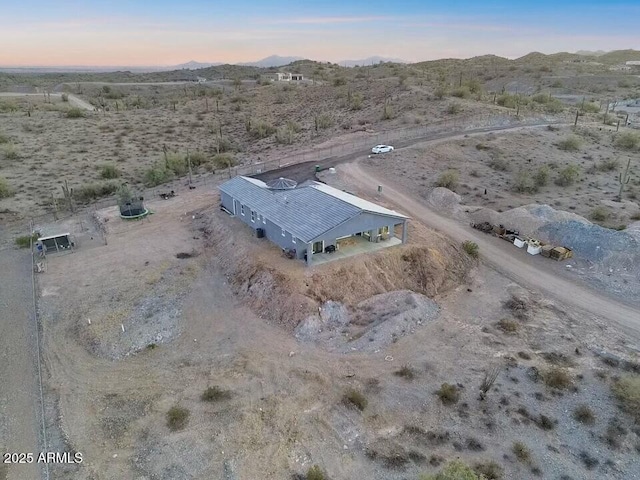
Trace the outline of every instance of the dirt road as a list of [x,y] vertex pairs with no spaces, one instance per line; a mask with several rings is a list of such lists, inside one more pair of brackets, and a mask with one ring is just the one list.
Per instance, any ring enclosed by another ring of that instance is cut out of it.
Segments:
[[352,182],[364,191],[374,196],[378,185],[383,186],[383,196],[389,201],[397,205],[400,211],[404,211],[415,219],[460,241],[471,240],[478,244],[483,261],[515,282],[528,288],[541,292],[554,298],[563,304],[590,313],[608,321],[617,323],[624,331],[640,339],[640,310],[617,302],[593,290],[581,286],[545,270],[542,265],[532,261],[541,259],[524,257],[519,249],[505,248],[505,241],[478,232],[451,219],[441,216],[426,206],[395,189],[385,180],[374,177],[357,163],[343,165],[342,171],[351,178]]
[[[315,180],[315,166],[319,165],[322,170],[327,169],[336,165],[354,161],[366,153],[370,153],[370,150],[363,152],[360,148],[358,150],[342,156],[335,156],[319,160],[297,163],[252,176],[266,182],[281,177],[285,177],[294,180],[299,183],[309,180]],[[393,142],[395,149],[403,148],[426,142],[449,141],[464,137],[493,132],[513,132],[528,129],[545,127],[555,122],[542,122],[526,125],[511,125],[498,127],[492,126],[466,130],[462,129],[453,132],[449,131],[429,134],[423,137],[406,139]]]
[[[0,453],[32,453],[37,456],[40,449],[40,425],[41,414],[38,391],[37,375],[35,364],[37,356],[33,310],[30,252],[11,248],[0,250],[0,270],[2,274],[0,282],[0,377]],[[8,466],[7,480],[35,479],[40,478],[40,468],[35,464],[17,464]]]
[[[67,94],[69,103],[73,106],[90,111],[94,111],[95,107],[89,103],[79,98],[72,94]],[[4,92],[0,92],[0,96],[5,97],[35,96],[42,96],[44,93],[24,93]],[[60,93],[50,93],[51,96],[57,97],[61,98],[62,94]]]

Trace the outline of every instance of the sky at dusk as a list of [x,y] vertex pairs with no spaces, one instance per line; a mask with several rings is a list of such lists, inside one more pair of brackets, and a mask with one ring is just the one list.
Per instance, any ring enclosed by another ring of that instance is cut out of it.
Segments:
[[191,60],[203,62],[248,62],[274,54],[296,56],[332,62],[378,55],[416,61],[443,58],[465,58],[489,53],[512,58],[534,51],[553,53],[558,51],[640,49],[640,1],[562,1],[426,1],[330,0],[309,2],[288,0],[255,1],[239,0],[225,2],[198,0],[169,1],[165,0],[37,0],[29,2],[5,2],[0,8],[0,66],[96,65],[125,66],[174,65]]

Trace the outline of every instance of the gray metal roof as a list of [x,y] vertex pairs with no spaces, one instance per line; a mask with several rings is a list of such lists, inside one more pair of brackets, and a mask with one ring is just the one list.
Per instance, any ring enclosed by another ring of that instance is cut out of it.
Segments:
[[[324,185],[320,188],[313,188],[322,184],[316,183],[287,190],[270,190],[264,182],[253,178],[238,176],[220,185],[219,189],[290,233],[295,237],[307,243],[335,227],[365,211],[375,214],[389,216],[400,219],[406,219],[407,217],[369,202]],[[353,204],[348,200],[353,196]],[[376,207],[370,209],[366,206]]]

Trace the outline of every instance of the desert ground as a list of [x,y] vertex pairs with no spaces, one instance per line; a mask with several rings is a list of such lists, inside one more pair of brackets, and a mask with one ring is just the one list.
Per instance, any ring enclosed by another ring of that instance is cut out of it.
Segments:
[[[1,339],[5,367],[0,395],[0,451],[22,449],[82,452],[82,464],[39,466],[43,478],[82,480],[115,479],[429,479],[458,460],[469,468],[473,479],[640,479],[640,348],[640,232],[638,130],[617,122],[627,117],[622,111],[605,113],[609,99],[638,96],[638,78],[627,73],[562,58],[535,55],[519,62],[483,57],[476,60],[346,69],[333,65],[293,65],[311,80],[299,85],[268,84],[225,70],[226,79],[202,85],[169,82],[157,73],[130,78],[0,76],[9,95],[0,95],[0,174],[6,193],[0,200],[0,257],[4,270],[0,294],[7,332]],[[219,209],[216,186],[230,176],[230,167],[254,164],[257,160],[293,163],[271,175],[308,175],[411,216],[408,244],[309,268],[291,259]],[[468,225],[486,219],[550,241],[570,242],[576,257],[562,263],[531,255]],[[22,308],[31,297],[31,255],[15,243],[16,236],[30,233],[29,219],[40,234],[70,231],[78,244],[72,253],[47,255],[42,272],[34,274],[37,311]],[[152,214],[140,221],[121,220],[112,195],[123,181],[144,195]],[[368,143],[390,131],[401,132],[395,152],[374,156]],[[0,480],[35,478],[34,465],[1,465]],[[185,187],[187,150],[198,185],[194,190]],[[74,190],[72,214],[60,188],[65,179]],[[175,188],[178,196],[161,201],[156,192]],[[314,162],[337,169],[314,174]],[[478,245],[477,255],[462,247],[465,240]],[[628,179],[620,200],[618,174]],[[589,92],[585,106],[572,100]],[[414,133],[425,126],[423,139]]]

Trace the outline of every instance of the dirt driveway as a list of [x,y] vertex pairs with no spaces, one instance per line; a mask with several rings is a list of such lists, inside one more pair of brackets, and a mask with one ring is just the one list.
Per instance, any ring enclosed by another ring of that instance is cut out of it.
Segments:
[[[33,313],[33,308],[30,252],[7,248],[0,250],[0,270],[2,274],[0,285],[0,380],[0,453],[32,453],[36,456],[40,449],[40,416],[39,391],[35,362],[37,355]],[[0,478],[4,480],[3,467],[7,473],[7,480],[37,479],[41,477],[37,464],[4,465],[0,463]]]
[[[68,100],[71,105],[82,109],[90,111],[94,111],[95,107],[89,103],[79,98],[72,94],[68,94]],[[34,96],[42,96],[42,93],[24,93],[4,92],[0,92],[0,96],[7,97]],[[61,98],[62,94],[58,93],[50,93],[52,96]]]
[[456,221],[439,215],[431,209],[397,190],[386,180],[376,178],[357,163],[342,165],[342,171],[351,178],[352,183],[373,196],[377,185],[383,186],[383,195],[388,201],[397,205],[400,210],[405,212],[415,219],[460,241],[471,240],[478,244],[483,261],[515,282],[553,297],[565,305],[597,315],[603,319],[617,323],[625,332],[640,339],[640,311],[636,308],[619,303],[593,290],[581,286],[545,270],[536,257],[523,256],[520,250],[513,248],[507,248],[504,241],[475,231],[469,227],[461,225]]

